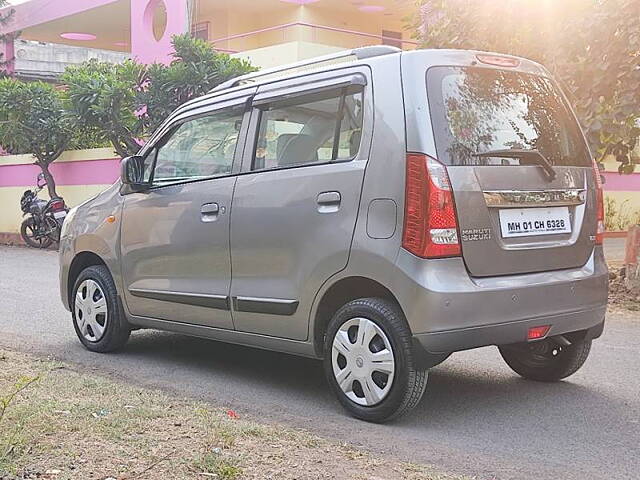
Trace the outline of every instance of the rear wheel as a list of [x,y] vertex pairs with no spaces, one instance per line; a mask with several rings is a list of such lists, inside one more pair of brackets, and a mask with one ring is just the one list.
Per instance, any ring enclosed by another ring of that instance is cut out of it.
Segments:
[[412,350],[411,333],[401,310],[393,302],[378,298],[365,298],[352,301],[343,306],[334,316],[329,325],[325,339],[324,368],[329,384],[343,406],[355,417],[371,422],[384,422],[405,414],[418,404],[425,390],[428,372],[416,368]]
[[131,331],[120,306],[115,285],[108,269],[103,264],[85,268],[77,278],[73,291],[72,302],[72,312],[74,327],[79,339],[87,349],[96,352],[109,352],[119,349],[127,342]]
[[552,337],[544,340],[527,344],[498,347],[501,355],[509,367],[524,378],[538,381],[551,382],[558,381],[571,375],[581,368],[588,356],[591,346],[591,340],[581,340],[575,341],[569,345],[559,345]]
[[52,243],[52,239],[47,234],[47,232],[43,232],[36,223],[33,217],[29,217],[22,222],[20,233],[23,240],[27,245],[33,248],[48,248]]

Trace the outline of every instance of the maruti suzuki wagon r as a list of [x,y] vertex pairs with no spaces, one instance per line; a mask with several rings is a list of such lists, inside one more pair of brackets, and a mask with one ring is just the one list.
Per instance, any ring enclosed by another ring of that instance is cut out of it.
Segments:
[[527,59],[474,51],[422,50],[403,52],[390,46],[361,48],[241,76],[176,109],[137,155],[122,160],[121,179],[101,194],[71,210],[64,225],[60,247],[60,281],[62,301],[71,312],[76,333],[86,349],[105,353],[123,347],[133,329],[158,329],[322,359],[329,385],[352,416],[377,423],[402,415],[417,405],[427,385],[427,372],[453,352],[495,344],[508,365],[519,375],[537,381],[558,381],[576,372],[586,360],[592,341],[603,333],[609,276],[603,255],[603,206],[601,180],[570,105],[545,68]]

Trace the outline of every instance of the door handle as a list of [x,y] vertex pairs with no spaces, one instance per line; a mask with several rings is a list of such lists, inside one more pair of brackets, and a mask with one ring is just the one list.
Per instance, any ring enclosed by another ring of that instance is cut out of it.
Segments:
[[220,210],[218,203],[207,203],[202,205],[200,210],[201,216],[201,220],[204,222],[209,222],[214,221],[218,218],[218,214]]
[[317,195],[318,212],[323,213],[331,213],[336,212],[339,210],[341,202],[341,196],[340,192],[336,191],[331,191],[327,192],[323,192]]

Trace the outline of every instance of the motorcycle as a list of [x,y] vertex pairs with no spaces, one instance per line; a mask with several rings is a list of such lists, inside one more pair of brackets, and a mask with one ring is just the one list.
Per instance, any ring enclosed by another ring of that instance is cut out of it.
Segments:
[[37,178],[37,184],[35,188],[24,192],[20,201],[20,205],[24,216],[29,215],[22,223],[20,231],[22,238],[26,244],[34,248],[47,248],[53,243],[59,242],[60,238],[60,234],[63,222],[68,212],[65,202],[62,198],[53,198],[48,201],[38,198],[38,194],[47,184],[43,174],[41,172]]

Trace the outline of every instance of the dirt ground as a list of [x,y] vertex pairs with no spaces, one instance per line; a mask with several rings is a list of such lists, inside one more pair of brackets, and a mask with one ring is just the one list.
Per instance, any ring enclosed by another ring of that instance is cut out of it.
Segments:
[[635,312],[640,311],[640,294],[632,292],[625,286],[624,279],[623,262],[609,262],[610,277],[609,292],[609,303],[608,310],[611,312]]
[[371,455],[348,445],[327,441],[301,430],[263,425],[240,418],[236,413],[170,396],[166,394],[122,384],[89,372],[78,371],[64,364],[9,351],[0,351],[0,479],[41,479],[45,480],[84,479],[114,480],[151,479],[351,479],[387,480],[394,479],[454,480],[462,478],[440,474],[427,467],[401,463]]

